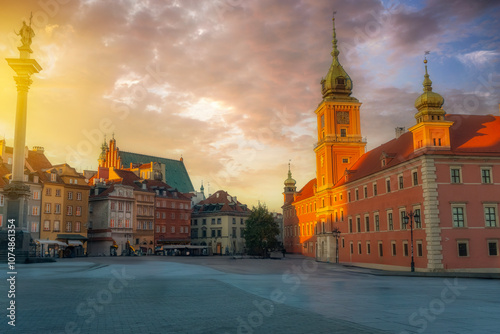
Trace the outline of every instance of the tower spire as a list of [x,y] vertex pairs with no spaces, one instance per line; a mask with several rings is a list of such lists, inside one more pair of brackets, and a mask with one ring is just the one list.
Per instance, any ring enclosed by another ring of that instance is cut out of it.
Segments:
[[337,47],[337,42],[335,24],[335,18],[336,10],[335,12],[334,10],[332,19],[333,25],[333,35],[332,46],[332,50],[331,54],[335,61],[336,60],[338,63],[338,59],[339,51]]
[[432,91],[432,81],[430,80],[427,68],[427,62],[426,55],[427,55],[431,52],[429,51],[425,51],[424,60],[425,68],[425,72],[423,84],[424,88],[423,87],[424,92],[431,91]]
[[334,10],[332,19],[333,27],[332,52],[331,53],[333,59],[326,77],[321,80],[323,100],[328,101],[337,100],[353,102],[358,102],[355,98],[350,96],[352,92],[352,81],[340,63],[338,57],[339,56],[338,41],[336,36],[335,17],[336,12]]

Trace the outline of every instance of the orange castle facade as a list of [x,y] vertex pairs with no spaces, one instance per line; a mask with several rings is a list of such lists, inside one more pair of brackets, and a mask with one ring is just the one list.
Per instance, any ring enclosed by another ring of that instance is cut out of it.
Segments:
[[284,246],[288,252],[299,253],[327,262],[341,262],[382,269],[407,270],[413,267],[418,271],[467,271],[500,272],[499,244],[500,232],[498,212],[500,200],[500,117],[489,115],[448,115],[443,109],[444,99],[433,91],[425,59],[424,92],[416,100],[416,124],[390,141],[365,153],[365,143],[361,134],[359,101],[352,96],[352,81],[339,62],[336,36],[334,27],[332,64],[325,78],[321,81],[323,99],[316,110],[318,131],[318,141],[314,150],[316,157],[316,177],[298,191],[290,169],[285,183],[283,212],[284,222]]

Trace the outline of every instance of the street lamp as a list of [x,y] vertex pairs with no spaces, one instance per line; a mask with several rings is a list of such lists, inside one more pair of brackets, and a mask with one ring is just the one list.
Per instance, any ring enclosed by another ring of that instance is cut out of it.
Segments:
[[413,239],[413,219],[417,225],[420,221],[420,217],[417,211],[415,214],[413,211],[410,211],[404,218],[405,225],[407,225],[409,221],[410,223],[411,237],[411,272],[415,272],[414,259]]
[[338,227],[335,227],[332,231],[332,233],[336,240],[336,259],[335,263],[339,263],[339,253],[338,240],[341,233],[341,232]]

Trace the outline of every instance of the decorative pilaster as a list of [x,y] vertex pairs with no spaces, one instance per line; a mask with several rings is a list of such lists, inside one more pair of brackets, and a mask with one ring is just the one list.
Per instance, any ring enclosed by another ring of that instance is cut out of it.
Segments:
[[435,163],[433,158],[425,155],[422,158],[422,165],[421,169],[422,173],[422,186],[424,202],[424,210],[426,237],[427,260],[428,262],[427,267],[429,271],[443,271],[443,266],[442,243],[440,222],[439,215],[439,208],[438,189]]

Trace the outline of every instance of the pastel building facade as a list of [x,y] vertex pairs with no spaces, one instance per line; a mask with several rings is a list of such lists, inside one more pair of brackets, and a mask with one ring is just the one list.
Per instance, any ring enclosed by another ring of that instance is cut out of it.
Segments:
[[246,221],[251,213],[245,204],[240,203],[235,196],[232,196],[222,190],[221,189],[206,199],[201,201],[193,207],[191,217],[191,237],[193,245],[208,246],[212,254],[241,254],[245,252],[245,240],[243,236]]
[[413,261],[416,271],[465,271],[500,272],[499,248],[500,231],[498,214],[500,199],[500,117],[491,115],[448,115],[443,108],[444,99],[432,90],[432,83],[428,74],[426,60],[422,94],[415,100],[415,123],[407,132],[399,130],[395,139],[365,153],[365,140],[361,137],[360,114],[360,103],[352,97],[352,81],[339,63],[334,29],[333,60],[327,76],[321,81],[323,98],[317,109],[318,142],[315,146],[316,162],[316,177],[298,191],[290,171],[284,190],[284,244],[287,251],[304,254],[320,261],[351,263],[362,266],[386,269],[409,270]]

